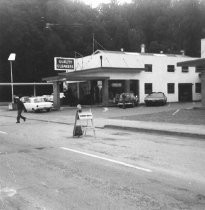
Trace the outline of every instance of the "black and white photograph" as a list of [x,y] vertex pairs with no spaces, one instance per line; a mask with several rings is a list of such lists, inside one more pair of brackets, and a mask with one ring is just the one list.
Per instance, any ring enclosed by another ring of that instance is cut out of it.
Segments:
[[0,0],[0,210],[205,210],[205,0]]

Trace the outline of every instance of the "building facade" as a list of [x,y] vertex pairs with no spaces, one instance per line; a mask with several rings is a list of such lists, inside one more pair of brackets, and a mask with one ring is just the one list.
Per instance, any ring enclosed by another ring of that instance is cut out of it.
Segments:
[[184,55],[164,54],[163,53],[157,54],[141,52],[142,53],[136,53],[120,51],[112,51],[98,50],[90,56],[75,59],[75,67],[74,71],[67,72],[59,74],[58,77],[48,78],[44,78],[48,81],[64,81],[81,102],[81,98],[90,97],[91,104],[100,103],[107,105],[112,102],[115,95],[124,92],[132,92],[137,95],[139,99],[139,103],[144,103],[144,99],[147,94],[151,92],[163,92],[167,97],[167,102],[193,101],[197,101],[201,100],[201,83],[199,73],[195,67],[181,66],[177,66],[178,62],[188,61],[195,59]]
[[201,94],[201,102],[203,109],[205,106],[205,38],[203,39],[201,39],[201,58],[199,59],[191,60],[179,62],[177,64],[178,66],[183,68],[188,66],[194,68],[196,68],[199,73],[201,84],[199,86]]
[[[167,97],[168,102],[189,101],[198,101],[201,99],[200,88],[200,77],[195,67],[178,67],[177,62],[188,60],[192,59],[192,58],[182,55],[155,54],[147,53],[138,53],[118,52],[97,50],[93,55],[82,58],[76,60],[76,71],[80,71],[88,69],[96,69],[101,67],[114,68],[116,71],[108,71],[104,72],[100,71],[95,72],[95,75],[103,77],[109,77],[108,85],[109,99],[110,103],[117,94],[124,92],[134,92],[134,94],[138,95],[140,103],[144,103],[144,99],[147,94],[151,92],[164,92]],[[88,94],[90,89],[92,95],[92,89],[101,89],[102,81],[89,82],[80,84],[80,87],[83,86],[83,90]],[[134,73],[128,70],[133,68],[140,69]],[[74,89],[76,94],[78,94],[74,84],[69,85]],[[94,102],[98,103],[99,99],[96,95],[94,98]],[[82,87],[79,96],[83,98]],[[120,71],[123,67],[125,71]],[[98,93],[97,95],[102,93]]]

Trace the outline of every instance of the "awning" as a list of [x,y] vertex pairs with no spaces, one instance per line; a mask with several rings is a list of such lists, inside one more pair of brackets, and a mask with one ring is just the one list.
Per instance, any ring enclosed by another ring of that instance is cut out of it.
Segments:
[[109,79],[109,77],[105,77],[93,76],[74,76],[68,75],[71,73],[65,73],[65,75],[60,75],[52,77],[47,77],[42,79],[45,81],[50,82],[57,82],[72,81],[82,81],[97,80],[102,80]]
[[102,80],[109,79],[109,73],[116,73],[116,74],[120,73],[124,73],[125,75],[129,73],[130,74],[136,74],[146,69],[142,68],[121,68],[103,67],[99,67],[101,68],[96,68],[83,70],[79,70],[67,73],[58,73],[60,74],[58,76],[50,77],[48,77],[42,79],[48,82],[65,81],[81,81],[98,80]]
[[202,59],[188,60],[190,61],[179,62],[178,61],[177,66],[190,66],[195,67],[193,66],[205,67],[205,58],[200,58]]

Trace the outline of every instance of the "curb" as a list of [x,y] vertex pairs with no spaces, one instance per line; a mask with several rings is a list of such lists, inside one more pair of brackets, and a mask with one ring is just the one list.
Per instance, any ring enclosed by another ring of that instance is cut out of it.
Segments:
[[105,125],[104,128],[113,129],[119,129],[131,131],[135,132],[152,133],[163,135],[170,135],[177,136],[188,137],[197,138],[203,140],[205,139],[205,134],[190,133],[174,131],[166,130],[161,130],[146,128],[130,127],[114,125]]
[[[95,126],[96,128],[101,129],[117,129],[130,131],[135,132],[151,133],[163,135],[181,136],[183,137],[196,138],[202,140],[204,140],[205,138],[205,134],[190,133],[184,132],[175,131],[167,130],[160,130],[148,128],[130,127],[126,126],[112,125],[105,125],[103,126]],[[33,118],[29,118],[27,119],[32,120],[44,122],[55,123],[67,125],[73,125],[73,123],[64,122],[49,120],[37,119]],[[0,113],[0,116],[15,118],[14,116],[5,115],[1,115]]]

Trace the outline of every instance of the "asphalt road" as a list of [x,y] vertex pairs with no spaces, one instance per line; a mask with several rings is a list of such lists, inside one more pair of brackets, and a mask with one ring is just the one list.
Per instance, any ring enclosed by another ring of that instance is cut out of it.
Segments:
[[55,123],[50,123],[34,120],[29,120],[16,125],[14,117],[1,117],[0,124],[0,209],[7,210],[19,209],[21,210],[44,209],[48,210],[75,209],[111,209],[122,210],[137,209],[141,210],[146,209],[205,209],[205,141],[181,137],[174,137],[141,133],[134,133],[126,131],[97,129],[97,137],[94,138],[91,131],[84,138],[72,138],[72,126]]

